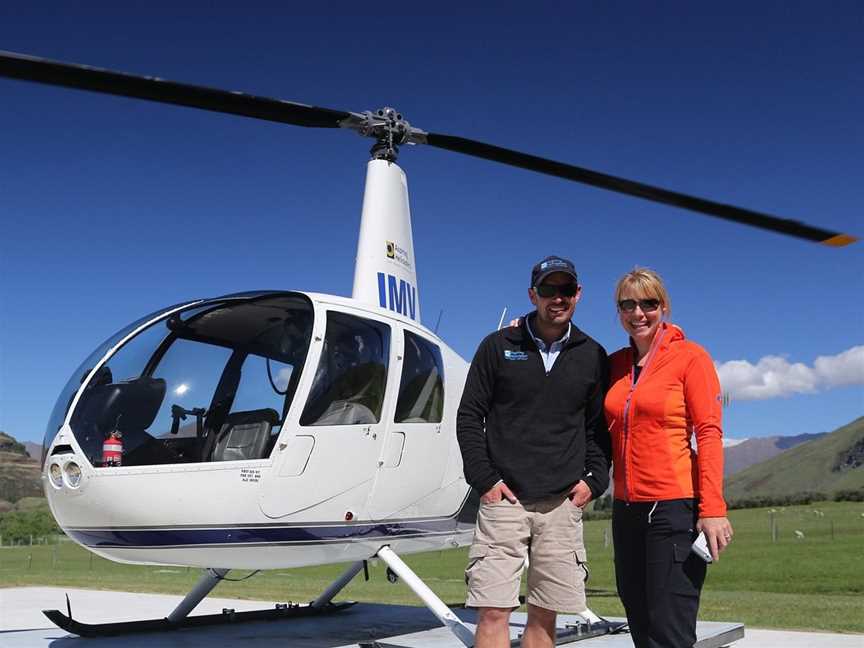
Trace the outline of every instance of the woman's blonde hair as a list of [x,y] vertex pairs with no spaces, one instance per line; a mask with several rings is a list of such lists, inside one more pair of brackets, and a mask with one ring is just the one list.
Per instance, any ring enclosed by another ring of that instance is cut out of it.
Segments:
[[662,279],[655,271],[645,267],[636,267],[620,278],[616,285],[615,292],[615,304],[617,309],[625,289],[632,288],[637,298],[659,299],[665,317],[669,317],[671,313],[671,301]]

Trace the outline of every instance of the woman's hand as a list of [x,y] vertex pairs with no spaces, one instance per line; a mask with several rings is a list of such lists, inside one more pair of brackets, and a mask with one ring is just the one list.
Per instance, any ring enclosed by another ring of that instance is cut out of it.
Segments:
[[727,517],[706,517],[698,519],[697,526],[697,530],[704,532],[710,552],[714,561],[719,561],[719,555],[729,544],[733,536],[733,529]]

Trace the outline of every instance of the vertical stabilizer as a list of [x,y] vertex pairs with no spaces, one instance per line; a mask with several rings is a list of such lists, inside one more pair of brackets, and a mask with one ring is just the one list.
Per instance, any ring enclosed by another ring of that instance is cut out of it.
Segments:
[[352,297],[357,300],[392,310],[420,322],[419,300],[406,176],[399,166],[385,160],[371,160],[368,164],[355,269]]

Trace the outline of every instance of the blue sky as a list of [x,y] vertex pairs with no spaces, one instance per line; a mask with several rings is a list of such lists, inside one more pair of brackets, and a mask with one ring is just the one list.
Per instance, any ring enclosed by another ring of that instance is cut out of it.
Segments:
[[[183,9],[165,3],[54,3],[13,1],[0,4],[0,49],[353,111],[393,104],[421,129],[476,139],[863,236],[861,186],[864,169],[864,9],[860,3],[723,3],[655,2],[490,3],[475,9],[464,3],[437,3],[431,14],[395,6],[325,3],[313,14],[272,3],[187,3]],[[185,299],[259,288],[305,289],[346,295],[350,293],[368,142],[345,131],[319,131],[0,79],[0,219],[0,428],[21,439],[40,440],[56,396],[76,366],[106,337],[147,312]],[[610,297],[615,279],[636,264],[652,266],[668,280],[675,322],[710,351],[736,392],[725,416],[726,435],[734,438],[831,430],[863,414],[864,245],[832,249],[444,151],[405,147],[399,160],[409,178],[421,305],[428,326],[444,311],[439,333],[467,359],[481,338],[496,325],[502,308],[525,312],[530,265],[551,252],[573,258],[585,289],[575,321],[611,351],[625,344]]]

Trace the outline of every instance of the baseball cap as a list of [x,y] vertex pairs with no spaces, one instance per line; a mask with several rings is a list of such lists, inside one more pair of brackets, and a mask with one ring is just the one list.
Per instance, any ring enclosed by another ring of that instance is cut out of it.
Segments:
[[554,273],[561,272],[572,276],[573,280],[578,283],[577,273],[573,264],[570,260],[556,256],[548,256],[534,266],[531,273],[531,287],[536,286],[542,283],[545,278]]

